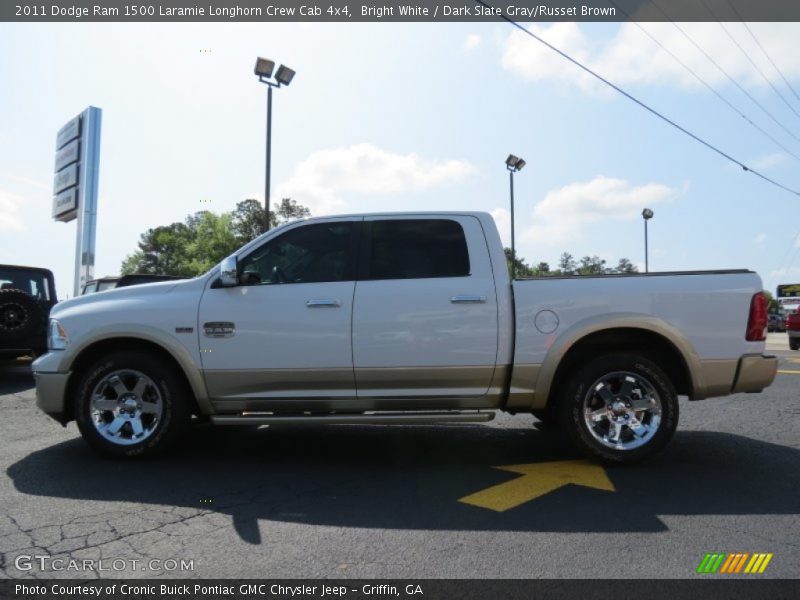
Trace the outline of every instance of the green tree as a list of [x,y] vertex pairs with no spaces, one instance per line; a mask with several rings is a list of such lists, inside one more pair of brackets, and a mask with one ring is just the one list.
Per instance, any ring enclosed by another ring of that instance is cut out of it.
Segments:
[[585,256],[581,259],[577,270],[577,274],[582,275],[593,275],[606,273],[606,261],[595,255],[593,256]]
[[559,260],[557,273],[561,275],[572,275],[576,274],[578,266],[572,254],[565,252],[561,254]]
[[[539,262],[535,266],[531,266],[525,262],[524,258],[517,257],[516,262],[517,277],[536,277],[570,275],[590,275],[619,273],[627,274],[639,272],[637,268],[628,258],[620,258],[615,268],[606,268],[606,261],[596,256],[585,256],[577,263],[572,254],[565,252],[560,256],[558,269],[552,271],[548,262]],[[511,273],[512,256],[510,248],[505,248],[505,252],[509,273]]]
[[266,230],[264,219],[264,208],[258,200],[252,199],[247,199],[238,203],[231,214],[232,218],[232,230],[238,241],[242,244],[246,243],[264,233]]
[[294,200],[290,198],[283,198],[280,202],[274,213],[275,225],[279,225],[287,222],[309,217],[311,214],[310,209],[304,206],[299,204]]
[[549,263],[545,262],[539,262],[533,269],[535,276],[544,276],[551,275]]
[[121,271],[122,275],[135,273],[156,274],[168,274],[182,276],[194,275],[185,267],[187,246],[193,234],[190,229],[185,223],[172,223],[171,225],[152,228],[141,234],[137,249],[133,254],[126,257],[122,264]]
[[[238,203],[233,211],[219,215],[208,211],[202,211],[186,217],[185,221],[149,229],[141,235],[135,252],[125,258],[121,267],[121,274],[142,273],[172,275],[188,277],[195,276],[205,272],[245,243],[253,239],[265,231],[263,219],[264,211],[258,200],[248,199]],[[309,209],[286,197],[279,203],[275,212],[271,214],[273,225],[310,216]]]
[[225,257],[233,253],[241,244],[233,232],[232,225],[232,217],[230,213],[219,215],[209,212],[203,212],[190,217],[193,235],[187,245],[185,263],[187,270],[194,275],[198,275],[207,271]]
[[[513,256],[511,248],[504,248],[509,275],[510,276],[515,272],[517,277],[530,277],[534,275],[533,271],[529,265],[524,262],[524,258],[516,257]],[[516,268],[512,271],[512,265]]]
[[617,266],[610,272],[625,274],[626,273],[638,273],[638,268],[628,259],[623,257],[619,259]]
[[[232,225],[234,234],[241,244],[251,241],[266,231],[264,216],[264,209],[261,203],[255,199],[247,199],[238,203],[232,214]],[[290,198],[283,198],[274,210],[270,211],[271,228],[287,222],[308,217],[311,213],[309,209]]]
[[780,304],[768,290],[762,290],[768,302],[768,313],[778,313],[780,310]]

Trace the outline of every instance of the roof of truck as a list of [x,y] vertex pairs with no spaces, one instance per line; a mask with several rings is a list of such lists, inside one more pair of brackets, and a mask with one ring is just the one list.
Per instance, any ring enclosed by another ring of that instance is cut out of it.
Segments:
[[47,275],[51,278],[53,275],[49,269],[37,267],[32,267],[16,265],[10,265],[0,264],[0,269],[16,271],[32,271]]

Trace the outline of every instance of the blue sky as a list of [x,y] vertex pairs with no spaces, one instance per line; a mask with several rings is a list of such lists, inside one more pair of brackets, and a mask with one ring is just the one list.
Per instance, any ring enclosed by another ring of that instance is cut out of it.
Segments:
[[[771,291],[777,283],[800,281],[798,198],[745,173],[621,97],[604,90],[532,40],[503,24],[75,24],[0,24],[0,263],[42,265],[55,271],[60,298],[72,292],[75,223],[54,223],[50,217],[54,142],[58,127],[90,104],[104,109],[96,275],[115,274],[146,228],[181,220],[196,209],[231,210],[239,199],[263,196],[265,91],[251,72],[257,54],[284,62],[299,72],[291,86],[274,94],[273,197],[292,196],[316,214],[392,210],[492,210],[507,240],[508,177],[503,160],[512,151],[529,163],[516,179],[518,252],[528,260],[555,262],[562,251],[643,262],[642,207],[652,207],[650,269],[667,270],[747,267],[758,271]],[[799,163],[735,115],[631,24],[541,24],[536,31],[727,152],[791,187],[800,188]],[[800,122],[716,24],[691,24],[685,29],[790,130],[800,137]],[[643,25],[767,131],[800,156],[800,146],[719,74],[669,23]],[[800,24],[755,24],[750,26],[795,87],[800,91]],[[731,24],[731,32],[799,113],[800,105],[740,25]]]

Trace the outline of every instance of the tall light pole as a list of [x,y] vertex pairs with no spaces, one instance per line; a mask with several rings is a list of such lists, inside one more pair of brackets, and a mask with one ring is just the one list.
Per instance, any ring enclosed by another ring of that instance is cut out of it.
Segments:
[[265,187],[265,211],[266,229],[270,229],[270,219],[271,157],[272,103],[272,88],[290,84],[295,74],[293,70],[283,65],[279,66],[273,80],[274,61],[259,57],[258,56],[254,71],[260,81],[268,86],[267,103],[266,146]]
[[649,272],[648,240],[648,222],[654,215],[653,209],[645,208],[642,212],[642,216],[644,220],[644,232],[645,254],[645,273]]
[[510,182],[510,206],[511,228],[511,241],[512,259],[511,276],[513,280],[516,275],[516,262],[515,239],[515,225],[514,202],[514,173],[520,171],[526,164],[525,160],[510,153],[506,160],[506,167],[509,172]]

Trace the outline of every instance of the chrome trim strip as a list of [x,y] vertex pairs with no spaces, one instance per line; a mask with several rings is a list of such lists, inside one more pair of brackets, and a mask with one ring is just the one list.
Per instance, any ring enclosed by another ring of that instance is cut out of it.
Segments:
[[455,295],[450,298],[451,303],[485,303],[487,300],[487,296],[477,295]]
[[305,304],[308,308],[319,307],[340,307],[342,302],[338,300],[328,299],[320,299],[318,300],[307,300]]
[[211,415],[211,422],[216,425],[237,425],[248,424],[269,425],[292,424],[408,424],[428,424],[454,422],[465,423],[478,423],[492,421],[495,416],[495,412],[483,412],[477,411],[465,413],[458,412],[404,413],[337,414],[321,415],[290,415],[284,416],[268,413],[244,413],[232,416],[226,415]]

